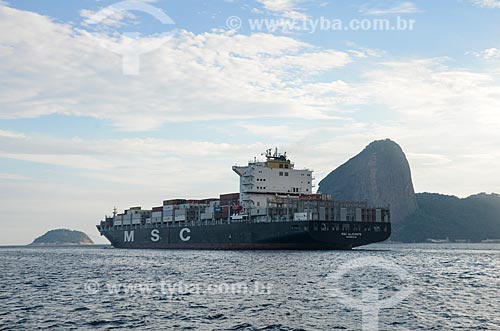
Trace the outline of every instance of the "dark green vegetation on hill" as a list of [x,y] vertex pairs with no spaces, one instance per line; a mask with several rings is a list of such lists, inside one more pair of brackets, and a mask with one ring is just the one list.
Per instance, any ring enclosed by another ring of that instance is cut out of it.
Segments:
[[43,235],[35,239],[30,245],[72,245],[93,244],[93,241],[83,232],[74,230],[64,229],[58,229],[54,230],[50,230]]
[[487,239],[496,239],[500,238],[500,195],[496,194],[487,194],[483,193],[475,195],[462,199],[452,196],[443,195],[434,193],[422,193],[417,194],[418,210],[414,213],[406,218],[403,222],[393,225],[393,233],[390,240],[408,242],[422,242],[429,238],[438,239],[448,238],[451,240],[468,240],[475,242]]

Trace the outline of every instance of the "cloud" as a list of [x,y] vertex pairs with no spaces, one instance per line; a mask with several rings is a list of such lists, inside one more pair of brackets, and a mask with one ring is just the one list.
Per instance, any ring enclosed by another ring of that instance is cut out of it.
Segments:
[[291,55],[287,55],[274,59],[270,60],[271,64],[274,68],[283,68],[281,69],[292,68],[297,69],[303,72],[312,73],[319,73],[343,67],[352,61],[348,53],[331,50],[326,51],[313,52]]
[[137,16],[129,11],[118,11],[107,7],[98,11],[94,11],[86,9],[82,9],[80,12],[80,16],[84,19],[82,25],[87,26],[96,24],[100,24],[111,27],[123,27],[128,25],[137,23]]
[[500,8],[500,0],[471,0],[471,2],[475,5],[485,8],[496,9],[496,8]]
[[[330,116],[336,105],[330,97],[318,98],[306,93],[299,81],[306,82],[318,75],[344,67],[352,61],[348,53],[331,49],[321,49],[291,38],[261,33],[247,35],[213,32],[197,34],[182,30],[171,31],[167,41],[157,50],[140,57],[141,75],[132,77],[122,75],[120,56],[100,47],[87,31],[64,24],[55,23],[45,16],[4,7],[0,11],[0,31],[8,31],[15,27],[16,34],[0,33],[0,43],[10,46],[1,50],[0,76],[6,87],[0,91],[0,119],[37,117],[49,114],[82,115],[107,120],[120,130],[137,131],[156,129],[169,122],[229,119],[246,119],[264,116],[324,118]],[[147,42],[148,38],[141,38],[138,42]]]
[[252,8],[250,11],[252,12],[250,13],[257,14],[261,14],[264,12],[260,9],[256,8]]
[[[491,141],[496,139],[499,126],[498,114],[500,89],[499,78],[492,72],[480,72],[447,66],[447,59],[387,60],[384,53],[364,52],[353,57],[368,56],[371,63],[350,80],[335,79],[335,70],[345,68],[353,63],[352,51],[321,49],[292,38],[260,33],[247,36],[231,33],[193,33],[181,30],[173,32],[170,39],[158,50],[141,58],[141,76],[131,77],[121,75],[121,58],[97,46],[85,31],[53,22],[45,16],[3,7],[0,13],[0,32],[17,27],[17,34],[0,34],[0,41],[9,47],[0,49],[3,60],[0,64],[0,78],[6,83],[0,93],[0,119],[34,117],[53,113],[89,116],[109,121],[120,130],[137,131],[159,128],[166,123],[179,122],[231,120],[239,122],[265,118],[333,122],[355,132],[361,127],[364,131],[377,111],[388,117],[384,121],[397,136],[405,133],[395,130],[392,121],[401,121],[410,133],[418,135],[422,128],[438,134],[433,139],[444,133],[451,139],[460,132]],[[70,162],[88,164],[90,168],[101,161],[76,159]],[[309,128],[292,127],[308,136]],[[43,159],[52,162],[51,151]],[[257,130],[247,125],[248,132]],[[162,142],[172,146],[176,142]],[[476,113],[471,118],[471,108]],[[281,126],[286,124],[267,124]]]
[[353,49],[347,50],[347,52],[355,57],[360,58],[379,57],[381,57],[384,53],[384,52],[379,50],[366,48],[363,48],[359,49]]
[[[5,158],[73,169],[83,176],[117,184],[142,186],[146,183],[156,182],[158,178],[162,178],[161,183],[157,184],[168,192],[174,193],[181,186],[192,184],[196,181],[200,181],[200,187],[219,179],[222,173],[227,173],[235,158],[247,159],[247,153],[253,151],[256,156],[265,148],[261,144],[241,145],[203,141],[175,140],[148,138],[113,139],[100,140],[64,139],[40,136],[34,137],[29,136],[24,139],[6,140],[0,140],[0,158]],[[203,164],[192,160],[207,157],[214,161],[210,164]],[[184,177],[188,172],[190,179]],[[229,162],[224,166],[220,163]]]
[[263,140],[267,141],[271,141],[275,144],[284,144],[289,145],[295,142],[300,142],[309,137],[313,136],[316,131],[316,128],[304,127],[297,125],[286,124],[278,125],[256,124],[243,122],[236,125],[246,131],[243,131],[254,137],[258,137]]
[[473,71],[465,69],[455,69],[446,65],[446,59],[440,58],[429,58],[416,60],[393,62],[381,62],[380,70],[369,70],[362,75],[369,81],[371,89],[367,89],[368,86],[362,86],[361,89],[367,91],[378,101],[391,106],[394,110],[415,118],[433,115],[432,120],[462,120],[462,115],[469,117],[471,113],[471,108],[475,110],[475,121],[479,121],[483,115],[497,118],[497,113],[494,106],[500,103],[498,96],[500,92],[499,78],[494,74]]
[[258,0],[258,2],[262,4],[265,8],[266,9],[275,12],[282,12],[294,9],[297,3],[297,1],[293,0]]
[[[440,58],[414,60],[393,62],[381,62],[379,69],[366,71],[363,75],[365,83],[351,84],[344,89],[346,96],[355,97],[371,103],[379,110],[379,117],[388,109],[394,117],[390,124],[379,124],[389,137],[396,137],[407,144],[410,152],[423,155],[443,155],[451,160],[448,165],[431,169],[427,166],[428,160],[414,159],[413,166],[417,168],[416,187],[432,187],[436,191],[444,190],[453,193],[453,181],[460,179],[464,188],[474,186],[479,191],[481,186],[496,190],[488,182],[488,177],[493,176],[490,160],[464,158],[469,154],[483,154],[498,155],[498,149],[494,146],[500,143],[500,76],[493,72],[476,72],[461,68],[452,68],[446,65],[447,60]],[[471,173],[471,169],[480,169],[488,173],[480,176]],[[472,183],[472,178],[481,181],[480,185]],[[430,183],[435,178],[440,178],[439,183]],[[500,182],[494,185],[500,187]]]
[[400,2],[400,3],[391,7],[383,7],[379,6],[375,7],[370,7],[367,5],[362,6],[359,10],[360,13],[364,15],[384,15],[407,14],[411,14],[423,12],[412,2]]
[[308,16],[301,10],[298,8],[298,4],[305,1],[303,0],[256,0],[257,2],[262,4],[264,8],[275,15],[290,19],[302,20],[307,19]]
[[0,128],[0,138],[14,138],[16,139],[25,138],[25,135],[22,133],[5,130],[1,130]]
[[31,180],[32,178],[25,176],[17,174],[9,173],[0,173],[0,181],[7,180],[17,181],[22,180]]
[[494,48],[489,48],[482,51],[476,52],[469,52],[465,54],[472,54],[473,56],[487,60],[496,59],[500,58],[500,49]]
[[165,13],[158,8],[150,5],[147,3],[154,3],[158,0],[137,0],[128,3],[124,2],[119,2],[115,3],[96,11],[85,9],[80,10],[80,16],[83,20],[82,25],[86,27],[96,25],[96,30],[102,30],[106,31],[106,27],[113,27],[118,28],[133,24],[138,24],[139,22],[138,16],[134,15],[130,10],[146,11],[159,16],[168,21],[171,20]]

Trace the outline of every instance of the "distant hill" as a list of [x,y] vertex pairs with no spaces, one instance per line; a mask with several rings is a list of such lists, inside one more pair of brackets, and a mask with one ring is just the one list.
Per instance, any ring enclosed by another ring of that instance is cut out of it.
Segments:
[[93,241],[83,232],[74,230],[64,229],[58,229],[54,230],[50,230],[43,235],[35,239],[30,245],[76,245],[93,244]]
[[487,239],[500,239],[500,194],[487,194],[483,193],[475,195],[462,199],[453,196],[443,195],[435,193],[421,193],[417,194],[418,210],[407,218],[402,222],[394,225],[391,240],[406,242],[422,242],[429,238],[438,239],[448,238],[451,240],[468,240],[475,242]]
[[383,207],[390,205],[392,222],[397,223],[403,220],[417,209],[417,202],[414,191],[409,164],[403,151],[399,145],[390,139],[386,139],[372,142],[361,152],[334,170],[319,182],[318,192],[332,195],[335,200],[367,201],[370,205]]

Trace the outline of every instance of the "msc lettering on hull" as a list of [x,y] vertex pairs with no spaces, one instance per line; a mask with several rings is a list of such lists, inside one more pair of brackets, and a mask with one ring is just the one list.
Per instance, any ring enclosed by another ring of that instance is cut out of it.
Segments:
[[188,228],[184,228],[180,230],[179,236],[181,240],[185,242],[185,241],[189,241],[191,237],[189,234],[192,231]]
[[134,242],[134,230],[130,230],[132,231],[124,231],[124,242]]
[[151,241],[155,242],[159,241],[160,237],[159,234],[159,230],[157,229],[153,229],[151,232]]

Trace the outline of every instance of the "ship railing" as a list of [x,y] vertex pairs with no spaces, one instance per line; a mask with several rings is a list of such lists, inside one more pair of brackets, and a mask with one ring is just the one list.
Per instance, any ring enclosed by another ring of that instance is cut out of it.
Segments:
[[124,229],[139,229],[144,228],[149,229],[171,227],[197,226],[208,225],[225,225],[235,223],[241,224],[244,223],[286,223],[295,222],[293,223],[301,222],[305,223],[314,222],[339,223],[357,223],[361,224],[372,223],[391,223],[383,219],[381,221],[369,220],[358,221],[351,217],[344,221],[340,220],[336,217],[334,218],[320,219],[315,217],[308,219],[293,219],[293,217],[279,216],[275,215],[270,217],[236,220],[229,221],[226,219],[199,221],[175,222],[150,223],[148,224],[136,224],[101,227],[101,230]]
[[247,164],[250,166],[255,165],[253,166],[258,165],[262,166],[266,163],[264,161],[258,160],[248,160]]
[[[316,221],[312,221],[297,221],[292,225],[292,229],[299,230],[299,229],[319,231],[329,231],[330,228],[333,231],[340,231],[347,232],[351,231],[360,232],[386,232],[390,231],[387,222],[385,225],[379,224],[374,224],[374,222],[365,223],[359,222],[346,222],[343,224],[339,224],[340,222]],[[149,228],[155,229],[153,228],[178,227],[185,226],[185,224],[172,225],[162,224],[158,224]],[[130,225],[122,226],[123,230],[138,229]]]

